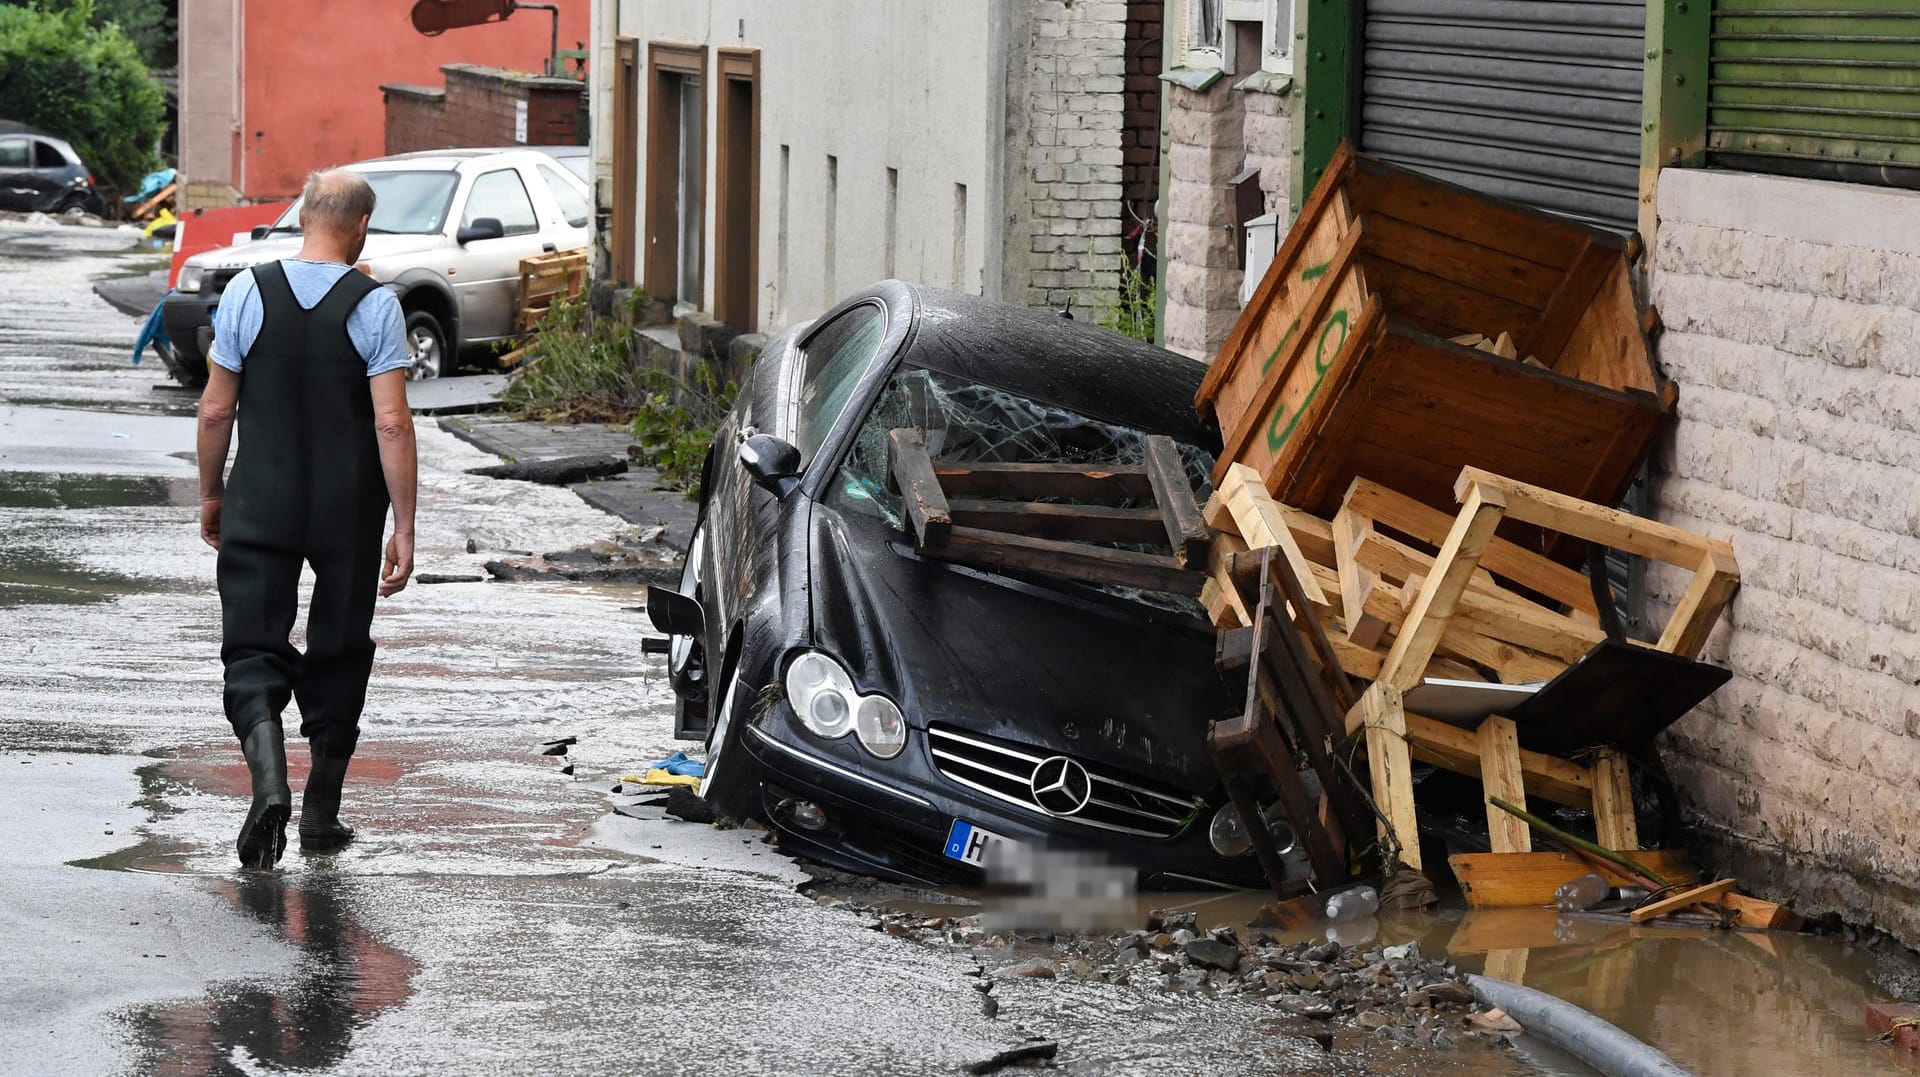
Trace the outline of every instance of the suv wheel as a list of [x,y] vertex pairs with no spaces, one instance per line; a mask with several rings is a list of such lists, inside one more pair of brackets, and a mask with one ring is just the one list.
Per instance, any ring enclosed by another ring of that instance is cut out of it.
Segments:
[[453,366],[449,355],[445,334],[438,321],[432,314],[425,311],[414,311],[406,316],[406,334],[413,362],[408,374],[410,381],[436,378],[452,373]]

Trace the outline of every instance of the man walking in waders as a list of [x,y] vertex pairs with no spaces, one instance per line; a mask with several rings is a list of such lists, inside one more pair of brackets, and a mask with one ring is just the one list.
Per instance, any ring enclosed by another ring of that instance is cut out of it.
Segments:
[[[223,613],[224,708],[251,771],[252,802],[236,844],[244,868],[269,869],[281,858],[291,812],[281,717],[290,699],[296,700],[313,757],[297,826],[302,848],[311,851],[337,849],[354,835],[338,818],[343,784],[356,743],[375,648],[369,633],[375,598],[401,592],[412,572],[417,463],[404,382],[410,358],[396,295],[353,267],[364,245],[376,195],[362,176],[339,170],[314,173],[305,187],[299,218],[305,242],[297,257],[262,265],[233,278],[218,305],[208,382],[201,400],[198,439],[202,538],[218,551],[217,578]],[[290,644],[303,563],[315,573],[304,655]],[[240,438],[230,483],[222,479],[237,414]],[[395,525],[382,557],[381,541],[390,501]]]

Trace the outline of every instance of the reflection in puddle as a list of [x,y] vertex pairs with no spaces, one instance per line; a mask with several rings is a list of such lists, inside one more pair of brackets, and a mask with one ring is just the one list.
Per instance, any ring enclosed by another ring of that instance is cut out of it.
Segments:
[[240,983],[215,987],[206,999],[182,1005],[139,1009],[129,1019],[149,1071],[162,1074],[198,1074],[259,1065],[304,1070],[331,1067],[346,1058],[356,1031],[406,1000],[418,964],[411,957],[380,942],[356,921],[352,879],[321,872],[295,874],[263,873],[221,882],[214,890],[302,953],[292,982]]

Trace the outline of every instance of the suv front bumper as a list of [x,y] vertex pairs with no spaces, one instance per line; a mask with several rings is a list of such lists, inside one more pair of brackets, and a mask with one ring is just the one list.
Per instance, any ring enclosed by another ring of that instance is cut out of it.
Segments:
[[175,291],[168,294],[162,305],[162,323],[166,330],[173,353],[172,363],[176,364],[175,375],[194,383],[206,380],[208,360],[213,333],[212,322],[216,304],[207,302],[200,293],[183,293]]

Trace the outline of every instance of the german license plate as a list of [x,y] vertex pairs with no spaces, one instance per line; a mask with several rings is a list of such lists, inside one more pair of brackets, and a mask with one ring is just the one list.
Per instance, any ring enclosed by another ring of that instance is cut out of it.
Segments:
[[963,820],[956,819],[953,823],[944,850],[944,856],[972,866],[983,866],[991,850],[996,846],[1004,848],[1018,845],[1014,840],[976,826]]

